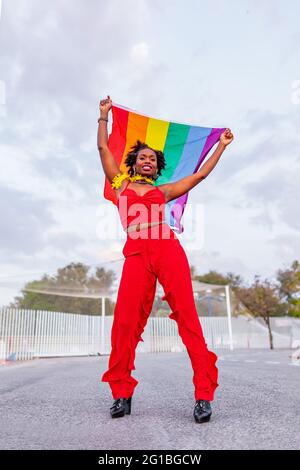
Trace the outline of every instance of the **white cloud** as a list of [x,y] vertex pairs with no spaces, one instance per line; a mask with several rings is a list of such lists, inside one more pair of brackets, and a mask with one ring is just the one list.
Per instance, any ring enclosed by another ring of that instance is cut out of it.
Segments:
[[132,47],[130,55],[131,55],[132,60],[138,64],[142,64],[146,62],[149,56],[149,47],[147,43],[143,42],[136,44]]

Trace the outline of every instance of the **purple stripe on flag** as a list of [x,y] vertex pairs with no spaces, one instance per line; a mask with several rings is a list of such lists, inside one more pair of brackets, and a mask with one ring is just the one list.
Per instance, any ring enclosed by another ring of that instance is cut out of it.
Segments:
[[[182,215],[188,198],[189,192],[188,192],[173,201],[171,212],[171,215],[174,221],[173,225],[175,230],[178,230],[178,233],[182,233],[184,230],[184,228],[180,221]],[[221,134],[227,128],[213,128],[210,134],[207,139],[194,172],[195,173],[197,172],[202,162],[205,158],[208,153],[215,144],[219,139]]]

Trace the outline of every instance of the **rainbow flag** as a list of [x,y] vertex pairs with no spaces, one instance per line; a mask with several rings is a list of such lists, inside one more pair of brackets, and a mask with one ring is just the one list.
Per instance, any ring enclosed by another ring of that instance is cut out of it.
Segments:
[[[156,181],[155,186],[167,183],[175,182],[196,172],[211,149],[219,139],[225,128],[216,128],[195,126],[176,122],[158,119],[142,114],[113,102],[112,109],[112,129],[109,136],[108,145],[118,164],[121,172],[128,172],[124,161],[131,146],[139,139],[154,149],[163,151],[166,162],[166,167]],[[188,192],[178,198],[167,203],[165,209],[165,218],[171,228],[178,233],[182,233],[184,228],[181,222],[188,196]],[[105,176],[104,197],[116,204],[116,194]]]

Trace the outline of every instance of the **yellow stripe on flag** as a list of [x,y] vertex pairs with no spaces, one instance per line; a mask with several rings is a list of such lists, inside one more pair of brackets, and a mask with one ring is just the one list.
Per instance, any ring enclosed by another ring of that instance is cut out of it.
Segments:
[[159,150],[163,151],[165,144],[169,128],[170,122],[152,118],[149,119],[146,137],[146,143],[155,150]]

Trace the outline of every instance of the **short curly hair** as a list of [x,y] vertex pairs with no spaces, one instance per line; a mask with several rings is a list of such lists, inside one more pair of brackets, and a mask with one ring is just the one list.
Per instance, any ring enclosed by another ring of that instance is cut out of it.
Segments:
[[156,180],[161,174],[161,170],[163,170],[166,166],[165,158],[163,152],[159,150],[156,150],[149,146],[144,142],[137,140],[135,144],[131,147],[130,146],[130,150],[127,154],[126,158],[124,162],[127,167],[129,167],[129,168],[128,172],[131,177],[134,175],[134,171],[133,167],[136,162],[137,156],[139,151],[145,148],[151,149],[155,152],[157,160],[157,175]]

